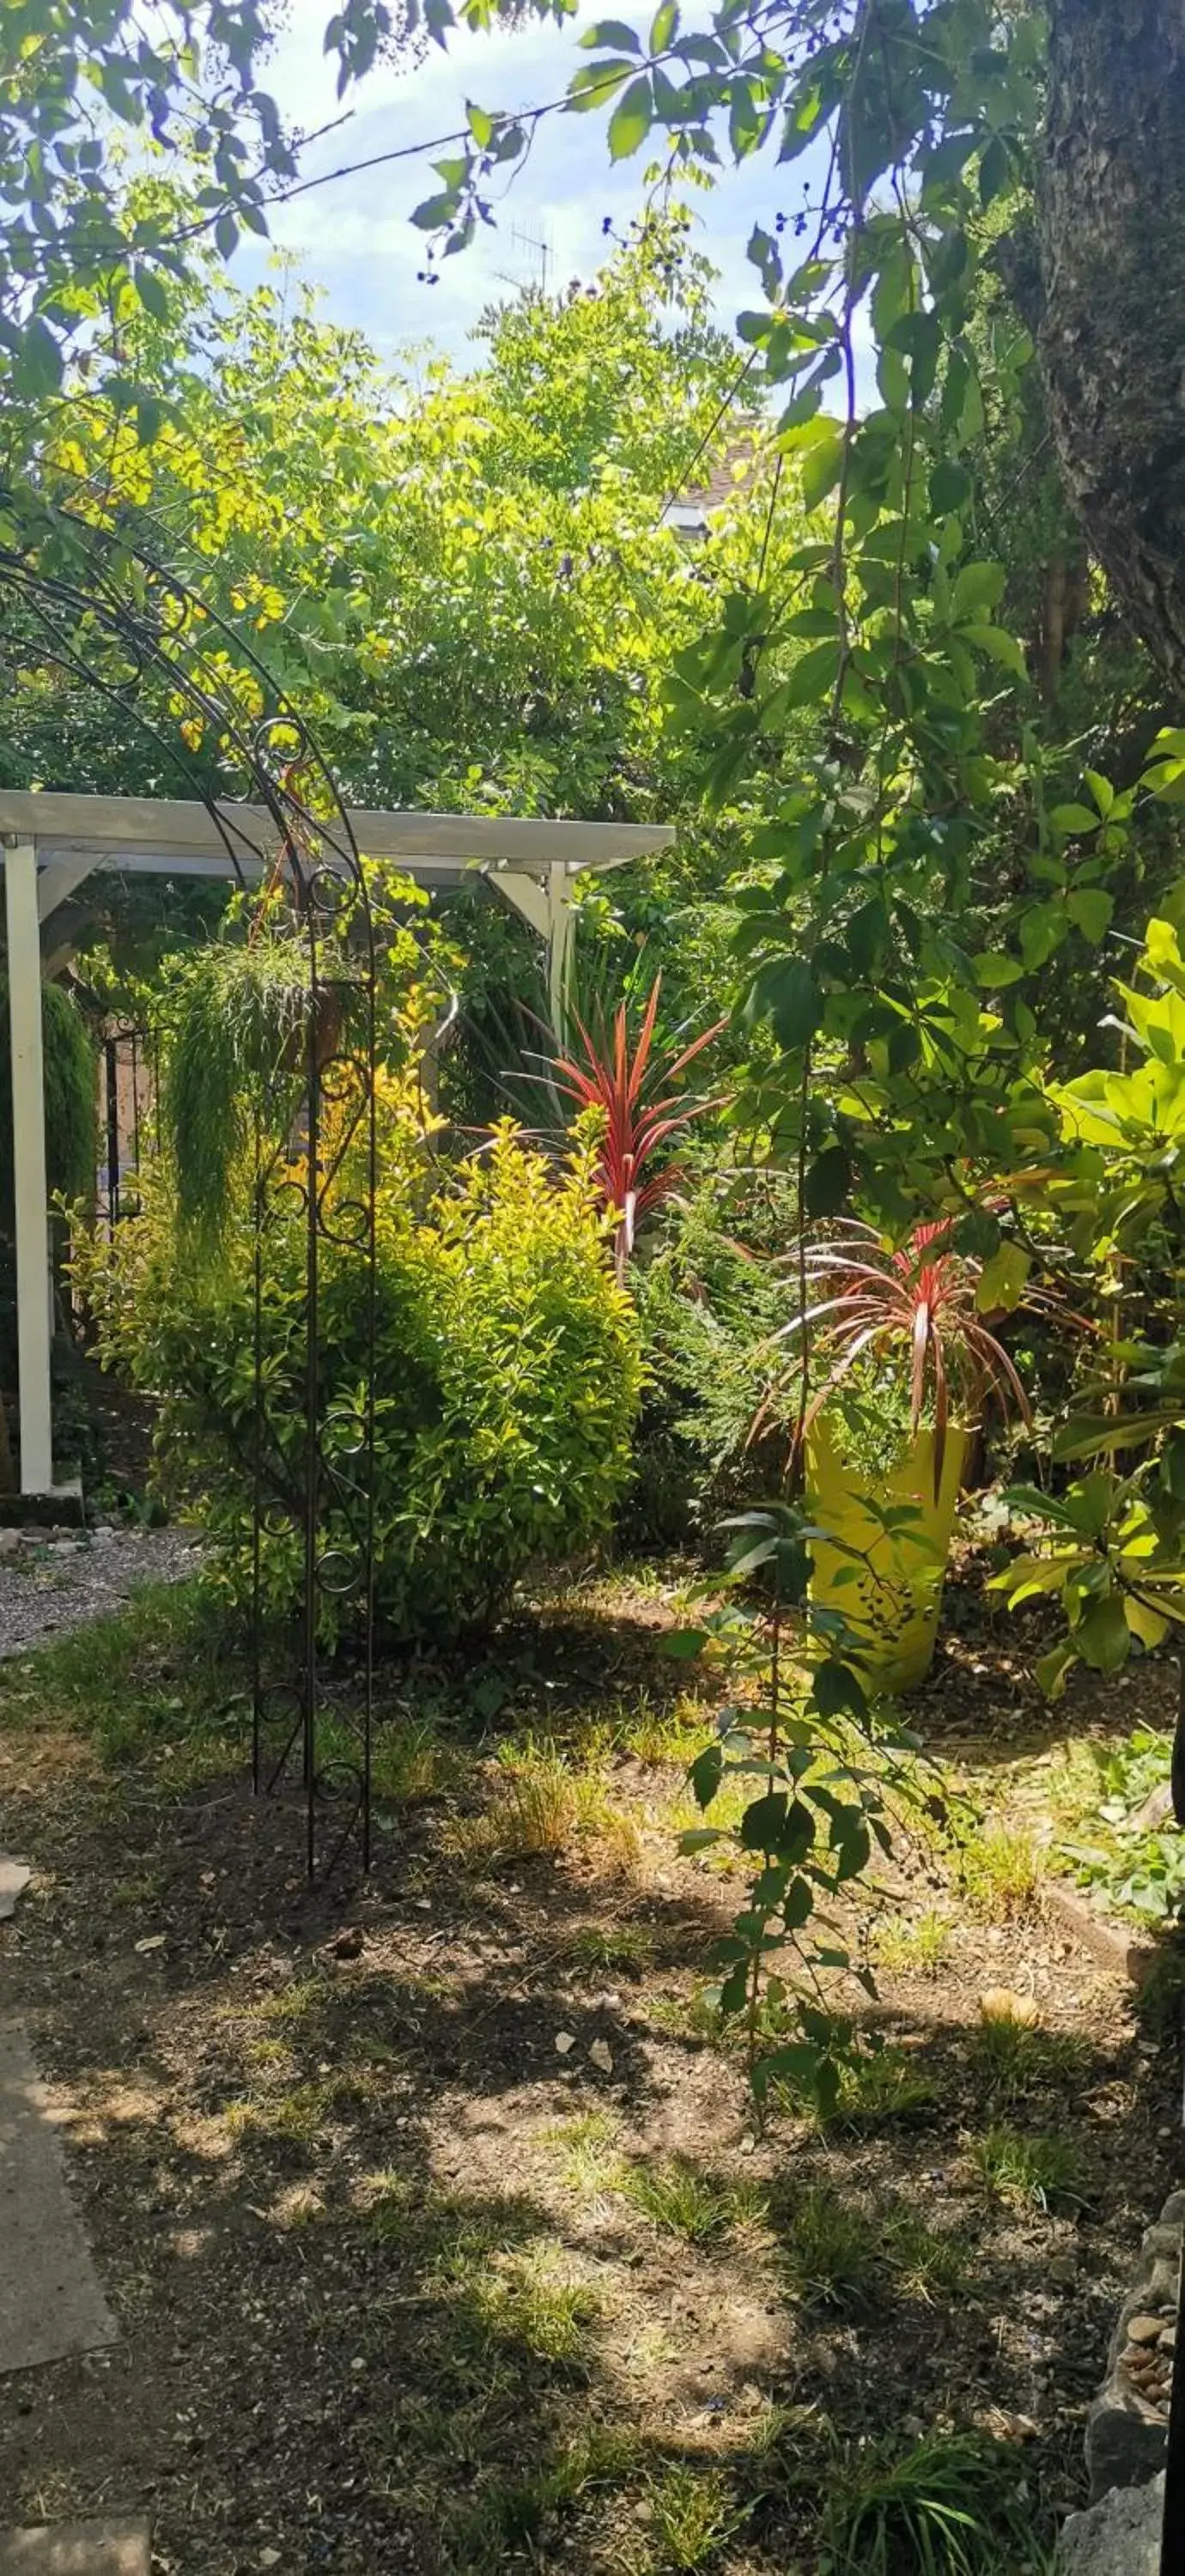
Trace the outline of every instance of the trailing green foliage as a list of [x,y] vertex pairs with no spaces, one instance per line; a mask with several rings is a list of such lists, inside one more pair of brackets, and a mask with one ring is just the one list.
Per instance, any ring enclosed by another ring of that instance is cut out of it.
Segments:
[[287,1088],[296,1107],[305,1072],[311,999],[308,949],[297,935],[282,939],[266,936],[250,944],[215,944],[197,953],[174,994],[162,1105],[168,1147],[176,1179],[176,1205],[180,1227],[215,1241],[228,1215],[235,1168],[247,1155],[254,1117],[275,1113],[276,1095]]
[[[51,1196],[78,1197],[93,1189],[97,1156],[96,1055],[93,1040],[77,1006],[60,984],[43,981],[41,990],[47,1183]],[[9,1235],[12,1227],[13,1157],[12,1086],[7,974],[0,975],[0,1223]]]

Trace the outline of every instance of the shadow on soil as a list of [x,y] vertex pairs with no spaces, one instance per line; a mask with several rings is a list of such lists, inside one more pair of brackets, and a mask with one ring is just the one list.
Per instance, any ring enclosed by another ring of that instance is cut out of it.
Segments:
[[[1001,2483],[1035,2532],[1080,2488],[1080,2435],[1131,2248],[1170,2177],[1155,2132],[1173,2116],[1171,2051],[1142,2057],[1125,2021],[999,2062],[964,2001],[935,1982],[869,2019],[921,2080],[824,2135],[787,2106],[752,2148],[740,2067],[658,2012],[664,1976],[697,1974],[721,1911],[707,1883],[637,1884],[581,1853],[496,1859],[476,1873],[448,1855],[440,1804],[385,1818],[371,1887],[306,1895],[296,1802],[250,1802],[241,1761],[208,1737],[201,1778],[169,1783],[194,1684],[178,1651],[116,1684],[146,1694],[150,1719],[123,1771],[39,1769],[37,1683],[0,1714],[9,1837],[40,1873],[4,1960],[6,1993],[76,2109],[67,2131],[102,2273],[125,2332],[121,2349],[29,2376],[0,2430],[0,2520],[154,2504],[159,2569],[194,2576],[417,2573],[474,2576],[527,2568],[595,2575],[815,2576],[819,2510],[858,2491],[869,2438],[902,2445],[935,2426],[978,2427],[1000,2443]],[[591,1696],[681,1687],[642,1622],[549,1618],[485,1667],[476,1723],[582,1728]],[[976,2164],[976,2143],[999,2132],[1038,2142],[1073,2128],[1077,2164],[1059,2194],[1003,2193]],[[1002,2539],[999,2576],[1024,2563]]]

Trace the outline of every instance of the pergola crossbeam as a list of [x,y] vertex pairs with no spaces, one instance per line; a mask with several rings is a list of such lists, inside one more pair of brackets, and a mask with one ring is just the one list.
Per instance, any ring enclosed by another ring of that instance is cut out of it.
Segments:
[[[280,845],[276,820],[266,807],[222,801],[215,810],[195,801],[0,789],[0,852],[4,859],[10,1002],[16,1215],[22,1493],[39,1494],[51,1490],[50,1334],[51,1322],[40,989],[43,970],[39,933],[94,870],[256,882]],[[671,826],[355,809],[347,817],[358,849],[366,858],[391,860],[428,892],[444,890],[476,872],[497,887],[546,943],[549,993],[556,1029],[561,1027],[578,878],[654,856],[675,840]],[[52,943],[55,964],[67,953],[55,921]]]

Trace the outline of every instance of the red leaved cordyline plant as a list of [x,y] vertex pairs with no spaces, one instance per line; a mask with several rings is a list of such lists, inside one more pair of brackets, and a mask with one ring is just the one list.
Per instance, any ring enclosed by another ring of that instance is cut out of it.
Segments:
[[714,1096],[680,1091],[672,1087],[726,1024],[723,1018],[673,1055],[654,1039],[662,975],[656,975],[632,1049],[626,1002],[619,1004],[610,1032],[594,1037],[574,1015],[581,1053],[553,1058],[549,1073],[553,1085],[582,1111],[597,1107],[604,1114],[604,1132],[599,1151],[596,1175],[607,1207],[619,1213],[613,1241],[618,1278],[623,1278],[642,1220],[684,1182],[685,1172],[678,1162],[656,1160],[666,1145],[718,1103]]
[[976,1310],[976,1293],[982,1265],[959,1254],[950,1245],[951,1219],[916,1225],[904,1247],[887,1251],[875,1229],[856,1221],[800,1249],[794,1264],[812,1285],[833,1291],[788,1324],[780,1338],[801,1332],[816,1333],[831,1366],[825,1381],[804,1407],[798,1437],[802,1438],[843,1379],[866,1352],[880,1358],[899,1346],[909,1371],[911,1430],[916,1437],[929,1401],[933,1408],[935,1493],[940,1489],[953,1392],[959,1407],[976,1417],[989,1390],[995,1393],[1006,1411],[1014,1405],[1026,1422],[1032,1420],[1028,1398],[1010,1356]]

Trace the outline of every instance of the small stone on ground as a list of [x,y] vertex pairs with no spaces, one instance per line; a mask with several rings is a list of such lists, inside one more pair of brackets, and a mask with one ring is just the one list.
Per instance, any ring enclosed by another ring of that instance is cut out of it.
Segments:
[[[26,2034],[19,2023],[0,2024],[0,2375],[113,2343],[118,2332],[103,2295],[82,2226],[68,2193],[58,2136],[46,2089],[39,2080]],[[5,2562],[0,2558],[0,2576],[8,2576]]]
[[[1088,2511],[1069,2517],[1061,2532],[1056,2561],[1056,2576],[1159,2576],[1165,2481],[1163,2473],[1145,2486],[1114,2490]],[[0,2559],[0,2576],[7,2575]]]
[[134,2516],[19,2529],[0,2529],[0,2576],[149,2576],[151,2557],[151,2528],[147,2517]]
[[33,1874],[29,1865],[11,1856],[0,1853],[0,1921],[10,1918],[14,1913],[17,1900]]

